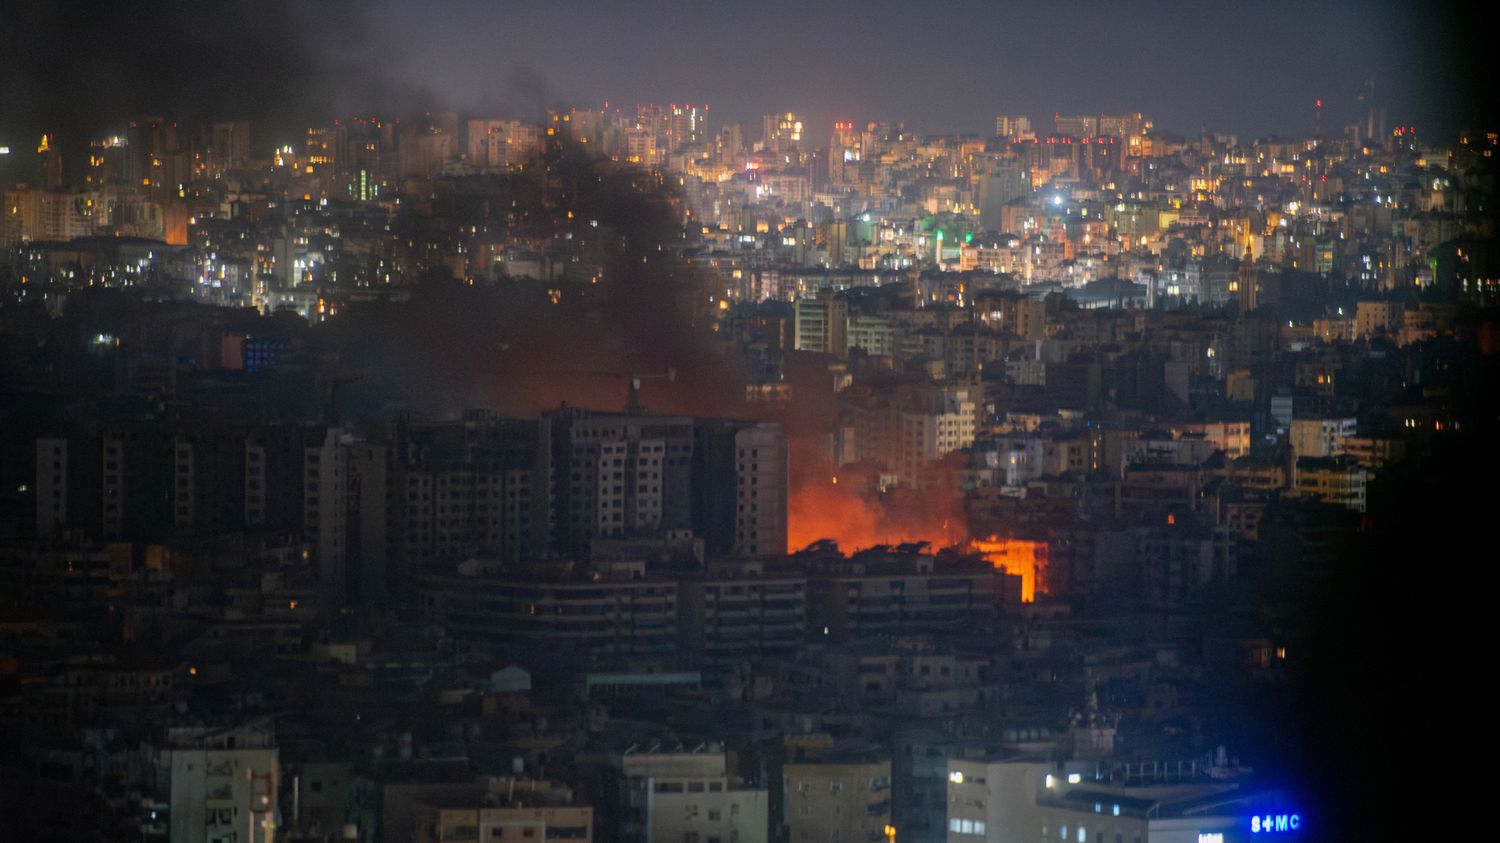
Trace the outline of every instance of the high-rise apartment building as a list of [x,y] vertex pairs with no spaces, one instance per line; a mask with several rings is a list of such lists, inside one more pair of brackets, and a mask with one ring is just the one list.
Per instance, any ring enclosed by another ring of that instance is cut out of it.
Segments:
[[779,554],[785,551],[787,538],[788,466],[787,442],[778,424],[701,419],[694,422],[693,493],[692,531],[703,540],[709,558],[751,558]]
[[794,349],[845,356],[847,352],[848,306],[845,297],[831,290],[822,290],[816,298],[801,298],[794,304]]
[[767,151],[781,153],[798,151],[802,148],[804,127],[803,120],[792,112],[768,114],[763,117],[762,148]]
[[46,190],[25,186],[4,192],[3,218],[0,218],[0,246],[12,246],[31,241],[68,241],[93,235],[97,219],[91,194]]
[[459,422],[420,424],[402,423],[397,429],[390,483],[391,543],[397,570],[407,573],[478,554],[509,561],[540,558],[547,554],[550,505],[548,427],[539,421],[501,419],[483,411],[471,411]]
[[592,540],[692,529],[692,502],[693,420],[689,418],[623,414],[603,414],[565,408],[550,414],[556,502],[555,521],[557,528],[554,545],[561,553],[578,556],[587,553]]
[[995,135],[1004,138],[1023,138],[1032,134],[1032,128],[1030,118],[1025,116],[1009,115],[1001,115],[996,117],[996,126]]
[[209,128],[206,158],[210,174],[215,178],[232,169],[244,166],[250,159],[250,127],[248,122],[241,121],[215,123]]
[[1074,116],[1064,116],[1059,114],[1054,117],[1055,130],[1058,135],[1065,137],[1079,138],[1094,137],[1099,134],[1099,118],[1095,116],[1084,115]]
[[37,538],[46,539],[66,528],[68,512],[68,440],[64,437],[43,437],[36,441],[36,500],[35,529]]
[[1153,126],[1153,121],[1141,113],[1137,112],[1123,115],[1101,115],[1098,119],[1097,130],[1099,135],[1120,138],[1140,137],[1148,133]]
[[1290,423],[1289,440],[1295,459],[1342,456],[1344,440],[1358,433],[1358,420],[1354,417],[1314,417],[1310,418],[1294,418]]
[[503,170],[507,163],[507,150],[506,141],[508,122],[499,120],[470,120],[467,124],[467,142],[466,151],[468,160],[471,165],[482,170]]
[[716,146],[717,157],[720,163],[729,164],[735,163],[745,152],[746,146],[744,124],[740,122],[729,122],[720,127],[717,137]]
[[335,175],[345,173],[349,164],[349,129],[341,120],[328,125],[310,128],[306,138],[303,158],[306,167],[312,167],[311,174],[324,175]]
[[338,428],[327,428],[321,441],[304,449],[304,533],[310,544],[318,574],[320,590],[320,607],[329,612],[336,612],[345,605],[348,595],[348,502],[351,438]]
[[860,133],[856,131],[854,122],[835,122],[827,156],[828,178],[833,185],[858,184],[862,162],[864,157]]
[[1031,176],[1024,162],[1017,159],[995,161],[980,178],[978,202],[982,227],[989,231],[999,231],[1001,227],[1001,213],[1005,204],[1031,195]]

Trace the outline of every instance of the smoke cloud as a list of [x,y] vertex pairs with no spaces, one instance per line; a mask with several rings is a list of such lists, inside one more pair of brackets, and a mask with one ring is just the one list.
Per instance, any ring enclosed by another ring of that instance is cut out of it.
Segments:
[[[546,283],[517,280],[469,286],[451,279],[431,280],[414,291],[409,302],[355,307],[321,328],[346,364],[363,376],[349,391],[348,413],[377,418],[395,405],[432,416],[451,416],[466,408],[486,408],[512,415],[528,415],[566,403],[595,409],[620,410],[626,403],[630,375],[643,375],[641,401],[652,412],[710,416],[747,417],[744,368],[712,338],[703,282],[671,252],[657,248],[681,232],[678,206],[667,187],[641,171],[600,166],[577,150],[559,152],[528,172],[532,183],[506,188],[497,198],[551,190],[552,214],[574,213],[557,225],[600,243],[602,272],[594,284],[588,278]],[[492,198],[488,205],[508,207],[510,202]]]
[[0,5],[0,90],[6,91],[6,107],[0,111],[0,137],[29,138],[44,131],[59,133],[67,143],[109,130],[129,115],[152,114],[190,122],[235,119],[251,120],[256,147],[270,146],[284,134],[341,113],[407,109],[432,95],[392,78],[386,71],[396,49],[360,0],[330,0],[314,3],[291,0],[235,0],[207,3],[190,0],[24,0]]

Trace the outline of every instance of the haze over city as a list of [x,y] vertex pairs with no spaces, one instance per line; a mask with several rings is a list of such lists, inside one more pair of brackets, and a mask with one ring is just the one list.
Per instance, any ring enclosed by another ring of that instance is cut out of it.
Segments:
[[[838,120],[901,120],[923,133],[982,132],[989,111],[1025,114],[1150,111],[1163,129],[1180,132],[1208,129],[1252,136],[1311,132],[1314,100],[1326,100],[1331,120],[1352,121],[1361,111],[1358,99],[1371,83],[1393,121],[1448,135],[1493,117],[1493,103],[1477,89],[1486,27],[1478,8],[1466,3],[1268,3],[1254,8],[1130,0],[1122,3],[736,3],[647,0],[643,3],[525,2],[236,3],[213,6],[164,0],[20,4],[0,15],[0,77],[7,81],[8,101],[0,137],[35,134],[42,122],[163,111],[204,119],[242,118],[281,132],[330,113],[455,108],[537,119],[548,107],[667,102],[706,104],[730,121],[790,108],[822,126]],[[141,58],[145,43],[167,55],[213,57],[204,62]]]

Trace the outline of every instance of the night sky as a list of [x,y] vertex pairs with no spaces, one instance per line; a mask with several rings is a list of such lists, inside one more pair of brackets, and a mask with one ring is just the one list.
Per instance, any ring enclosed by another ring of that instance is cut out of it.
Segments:
[[0,143],[16,146],[41,127],[94,133],[114,115],[148,112],[188,119],[246,117],[256,123],[258,146],[338,111],[434,106],[531,119],[555,104],[709,103],[713,122],[744,119],[754,139],[762,113],[790,109],[806,116],[819,143],[832,120],[903,120],[916,132],[990,132],[997,112],[1027,114],[1045,131],[1053,113],[1147,112],[1162,131],[1190,134],[1204,128],[1248,135],[1311,133],[1315,98],[1325,100],[1325,130],[1334,134],[1358,115],[1357,93],[1370,78],[1390,124],[1416,123],[1429,137],[1444,138],[1463,128],[1492,124],[1494,110],[1474,90],[1488,29],[1473,4],[1260,2],[1255,4],[1122,1],[1105,3],[905,2],[695,2],[660,0],[608,3],[573,0],[386,2],[266,0],[205,3],[166,0],[55,2],[0,3]]

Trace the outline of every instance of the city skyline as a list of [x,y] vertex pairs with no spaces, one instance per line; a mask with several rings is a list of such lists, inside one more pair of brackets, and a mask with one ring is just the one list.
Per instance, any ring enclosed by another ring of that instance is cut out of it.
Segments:
[[1500,447],[1500,129],[1480,89],[1489,36],[1469,8],[1354,4],[822,3],[265,0],[101,0],[0,6],[0,815],[21,840],[115,843],[898,843],[1237,843],[1443,836],[1406,771],[1439,769],[1427,787],[1475,778],[1483,751],[1454,765],[1428,742],[1388,737],[1452,724],[1458,684],[1447,657],[1485,614],[1464,555],[1488,544]]

